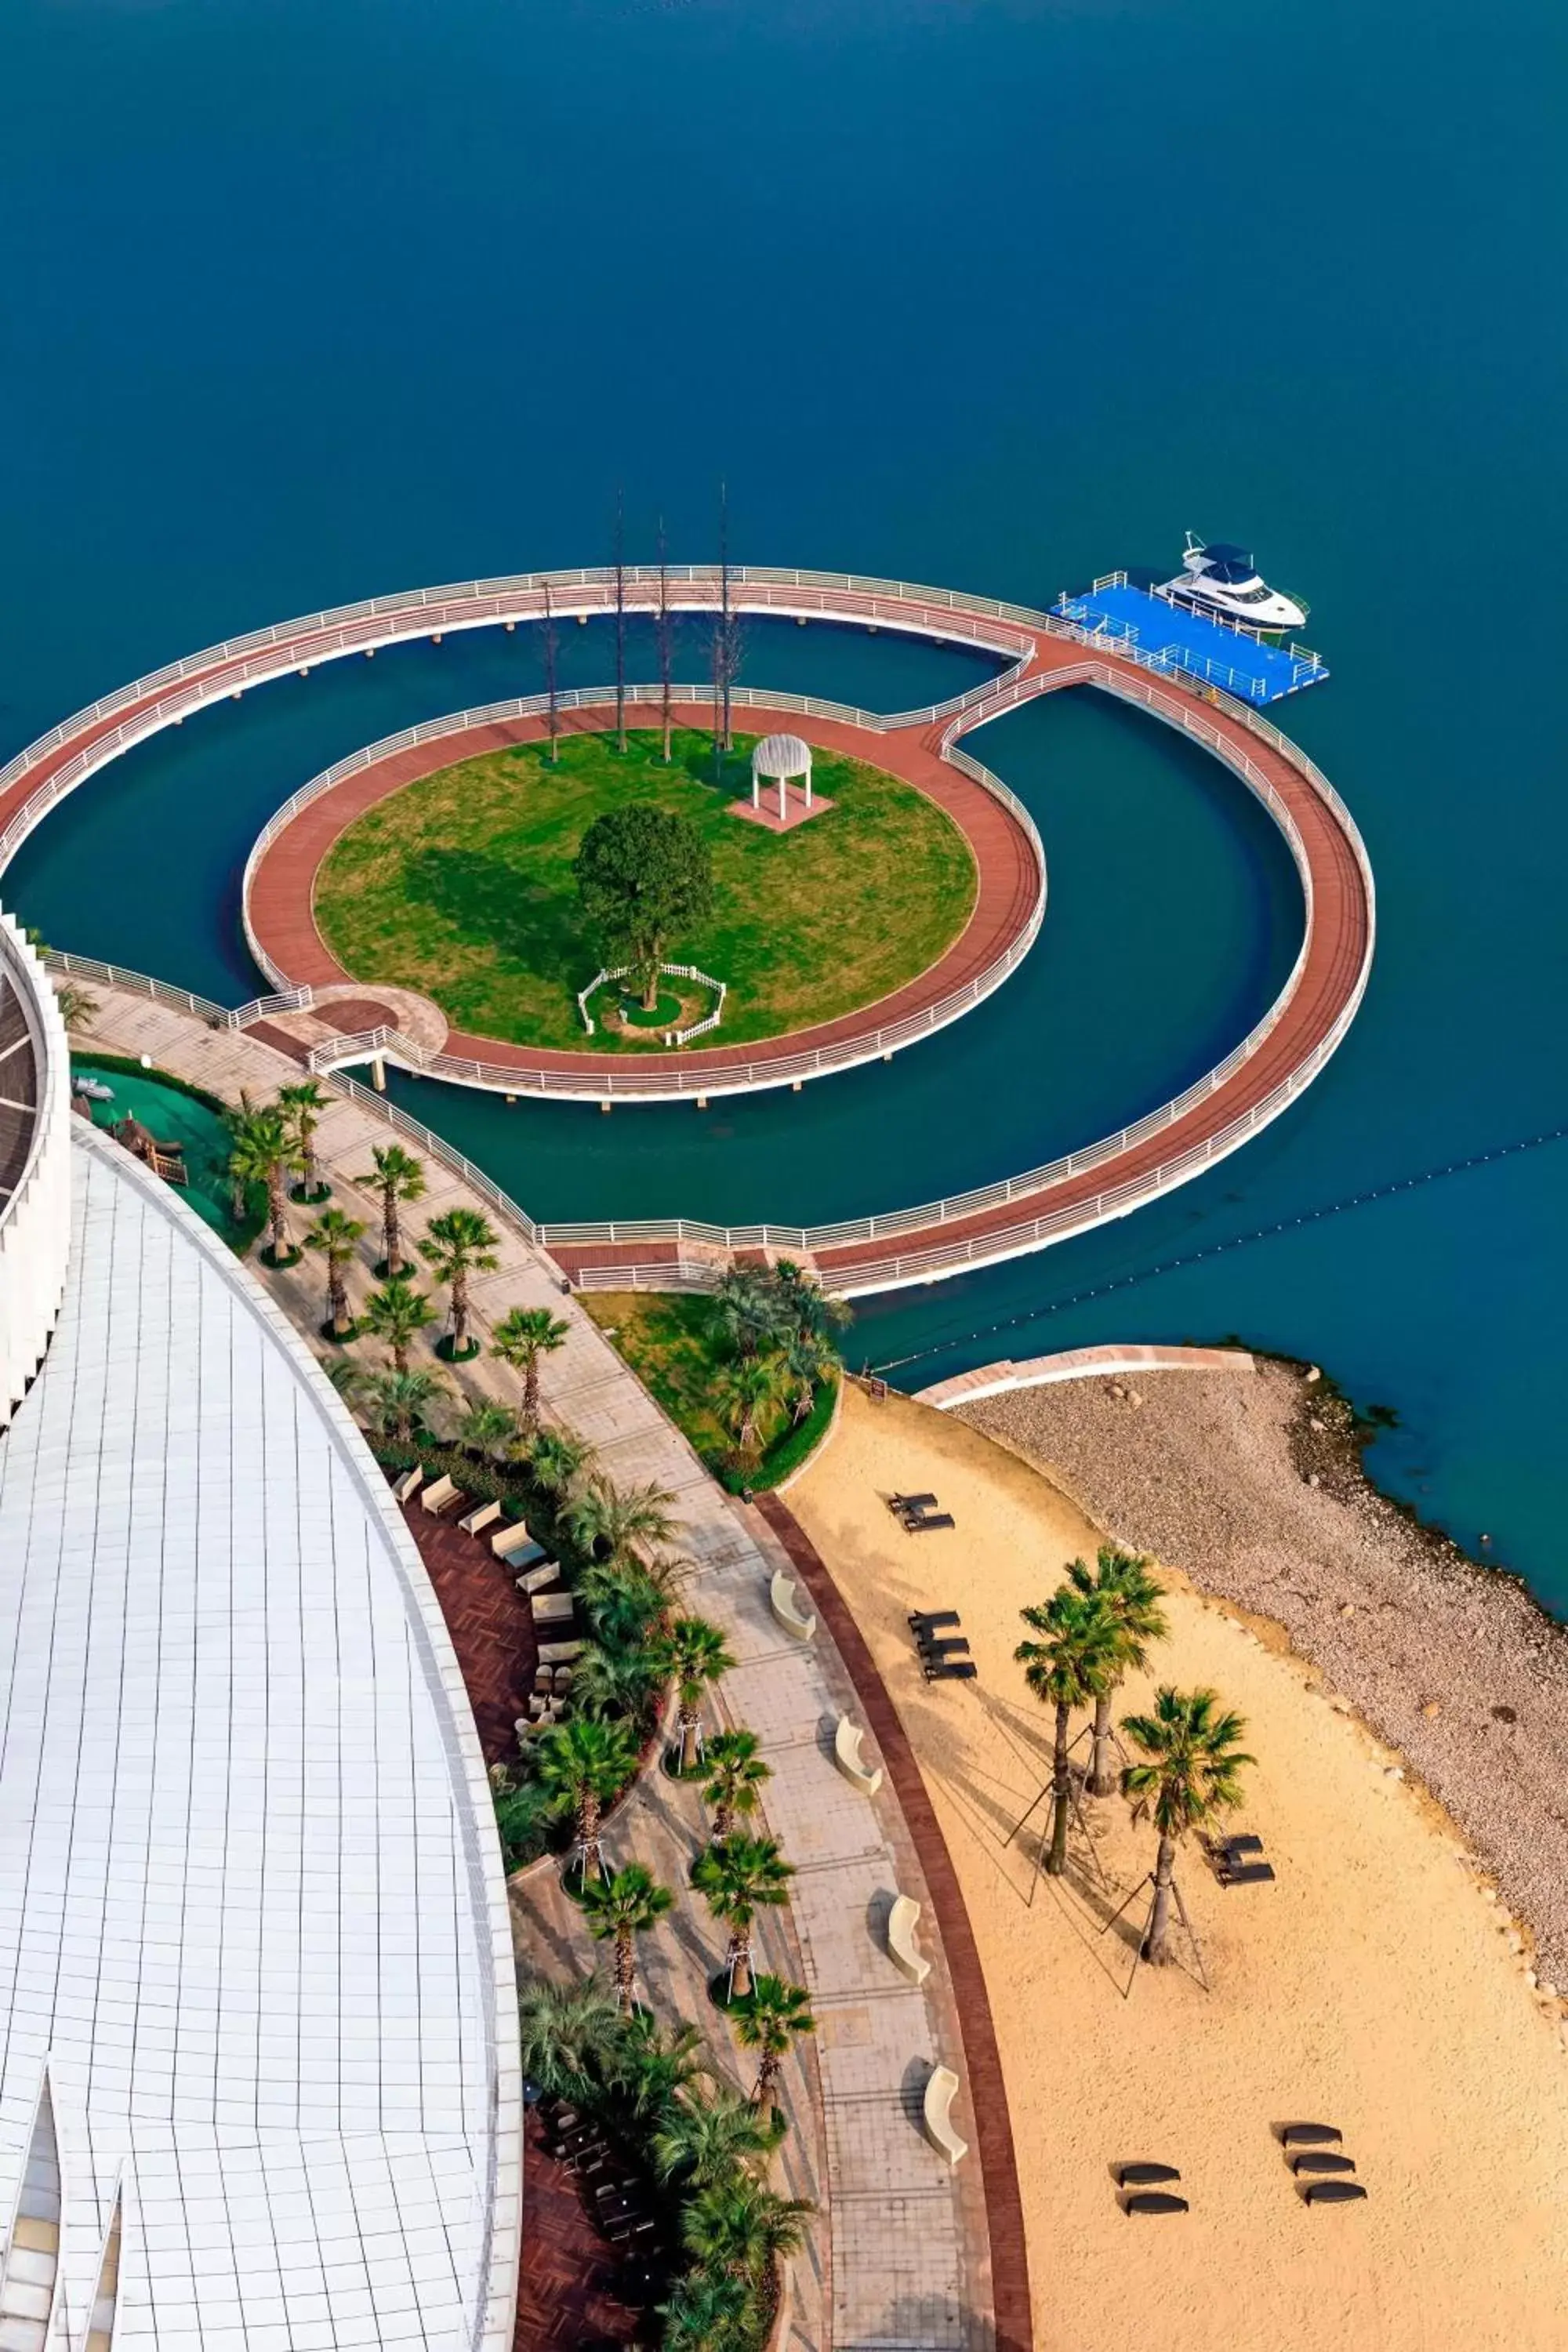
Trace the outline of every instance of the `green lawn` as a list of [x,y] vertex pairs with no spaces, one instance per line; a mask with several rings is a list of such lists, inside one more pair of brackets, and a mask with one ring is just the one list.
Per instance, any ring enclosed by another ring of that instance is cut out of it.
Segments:
[[953,822],[915,789],[861,762],[824,754],[815,761],[816,787],[837,805],[796,832],[779,837],[726,813],[728,801],[749,792],[751,738],[738,738],[722,786],[714,784],[710,739],[678,731],[671,765],[662,764],[657,733],[634,733],[624,758],[607,735],[563,738],[558,767],[535,745],[471,759],[401,790],[364,814],[338,841],[317,879],[316,919],[335,958],[358,980],[408,986],[433,997],[459,1029],[520,1043],[635,1053],[647,1048],[626,1038],[584,1034],[574,1000],[602,960],[578,905],[571,864],[595,817],[624,799],[639,798],[693,817],[712,848],[715,912],[670,949],[670,960],[689,962],[730,984],[723,1022],[711,1043],[736,1043],[773,1036],[835,1017],[886,995],[936,961],[961,931],[973,905],[976,877],[969,845]]
[[810,1415],[796,1426],[789,1411],[781,1407],[767,1428],[768,1444],[744,1474],[734,1462],[731,1438],[708,1402],[713,1376],[734,1355],[718,1323],[712,1298],[694,1293],[594,1292],[582,1295],[581,1304],[705,1462],[733,1492],[748,1484],[757,1493],[773,1487],[813,1451],[831,1421],[837,1382],[826,1382],[819,1388]]

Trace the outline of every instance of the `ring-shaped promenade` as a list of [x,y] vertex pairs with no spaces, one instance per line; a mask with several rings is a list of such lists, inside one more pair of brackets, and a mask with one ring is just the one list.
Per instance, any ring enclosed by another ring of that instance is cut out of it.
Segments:
[[[1219,757],[1267,808],[1283,835],[1300,877],[1306,911],[1300,950],[1279,996],[1234,1052],[1180,1097],[1085,1150],[955,1198],[819,1227],[721,1226],[681,1218],[552,1224],[533,1229],[564,1269],[584,1285],[670,1285],[711,1279],[714,1266],[736,1252],[782,1250],[810,1260],[827,1286],[847,1297],[921,1282],[1035,1250],[1131,1211],[1205,1171],[1280,1114],[1322,1068],[1349,1029],[1367,984],[1375,940],[1374,881],[1357,827],[1332,785],[1279,730],[1246,706],[1167,673],[1158,657],[1024,607],[953,592],[844,575],[743,566],[627,567],[622,585],[626,610],[716,613],[727,598],[731,612],[879,627],[992,652],[1008,663],[1002,675],[948,702],[871,720],[879,737],[912,730],[935,757],[984,779],[958,744],[964,734],[1036,695],[1085,683],[1149,712]],[[0,871],[52,805],[126,749],[209,704],[318,663],[459,629],[517,625],[543,619],[547,590],[554,618],[605,616],[616,607],[616,573],[606,568],[422,589],[307,616],[210,647],[94,704],[36,740],[0,772]],[[810,698],[768,695],[767,709],[807,716]]]

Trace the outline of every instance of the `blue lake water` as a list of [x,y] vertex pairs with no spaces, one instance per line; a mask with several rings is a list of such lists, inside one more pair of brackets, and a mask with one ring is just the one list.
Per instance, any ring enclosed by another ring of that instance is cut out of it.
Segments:
[[[1213,0],[697,0],[658,6],[569,0],[11,0],[0,35],[0,751],[125,677],[237,628],[409,583],[605,558],[617,484],[625,484],[630,552],[648,556],[661,510],[677,556],[711,557],[721,475],[738,556],[942,581],[1039,604],[1116,564],[1174,567],[1184,528],[1255,545],[1267,574],[1306,594],[1333,682],[1278,713],[1346,793],[1377,868],[1381,933],[1373,988],[1347,1045],[1299,1107],[1209,1178],[1114,1228],[988,1274],[867,1305],[853,1346],[915,1385],[966,1362],[1103,1339],[1243,1336],[1327,1363],[1356,1396],[1399,1411],[1373,1461],[1388,1484],[1564,1607],[1564,1145],[1544,1146],[1300,1224],[1300,1216],[1563,1123],[1568,993],[1560,901],[1568,843],[1555,693],[1565,617],[1562,122],[1568,75],[1564,12],[1523,0],[1483,43],[1459,0],[1245,14]],[[742,1104],[621,1114],[498,1105],[408,1081],[405,1097],[540,1213],[826,1217],[931,1195],[1043,1159],[1151,1106],[1235,1043],[1289,962],[1300,905],[1278,844],[1227,779],[1125,712],[1068,696],[1001,721],[972,746],[1028,799],[1050,857],[1051,908],[1037,951],[988,1011],[879,1070]],[[6,898],[51,939],[235,998],[254,985],[237,926],[237,869],[261,818],[316,767],[412,718],[539,686],[537,652],[521,631],[328,668],[223,709],[139,751],[52,817],[7,877]],[[745,677],[896,708],[970,681],[967,657],[837,632],[752,625]],[[605,675],[606,641],[572,632],[574,675]]]

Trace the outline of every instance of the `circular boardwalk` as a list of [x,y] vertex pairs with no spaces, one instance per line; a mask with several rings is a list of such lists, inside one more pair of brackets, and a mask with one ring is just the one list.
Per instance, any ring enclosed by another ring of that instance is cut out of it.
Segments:
[[[867,1007],[773,1041],[639,1053],[631,1067],[597,1051],[552,1051],[451,1029],[434,1053],[404,1035],[385,1044],[386,1057],[419,1071],[491,1090],[598,1101],[665,1099],[753,1091],[807,1079],[885,1056],[961,1017],[1001,984],[1033,942],[1044,913],[1045,864],[1033,826],[1003,798],[945,759],[927,730],[885,733],[844,719],[782,710],[748,697],[743,712],[748,732],[784,724],[819,750],[847,754],[891,772],[937,803],[963,833],[975,864],[978,891],[969,920],[951,949],[914,980]],[[355,980],[332,956],[315,917],[316,877],[338,840],[366,810],[407,785],[474,756],[545,739],[548,720],[531,700],[454,718],[439,733],[374,746],[301,789],[264,831],[247,866],[244,891],[246,933],[258,961],[279,991],[320,990]],[[563,731],[603,732],[613,721],[613,703],[579,703],[563,719]],[[689,728],[710,724],[712,706],[689,700],[674,705],[675,723]],[[331,1051],[318,1048],[318,1066],[330,1066]]]
[[[1132,1210],[1213,1165],[1286,1108],[1321,1069],[1347,1031],[1368,982],[1376,929],[1373,877],[1355,824],[1328,781],[1279,730],[1245,706],[1163,673],[1159,661],[1038,613],[949,591],[839,575],[731,566],[728,601],[740,613],[836,620],[985,649],[1010,665],[998,679],[944,704],[888,719],[782,694],[735,697],[804,732],[815,718],[870,731],[878,764],[906,773],[905,756],[963,773],[1006,803],[1012,797],[958,748],[962,736],[1037,694],[1085,684],[1143,709],[1218,756],[1267,807],[1286,838],[1302,881],[1307,917],[1300,957],[1274,1005],[1228,1057],[1179,1098],[1084,1150],[959,1197],[822,1227],[717,1227],[682,1219],[551,1226],[540,1237],[577,1280],[598,1286],[701,1282],[734,1253],[779,1251],[810,1259],[830,1288],[850,1296],[924,1281],[1030,1251]],[[75,715],[0,770],[0,867],[58,799],[132,744],[211,702],[322,662],[459,628],[514,626],[543,617],[544,574],[411,592],[282,624],[194,656]],[[614,575],[595,571],[548,576],[556,618],[613,611]],[[723,593],[716,567],[671,567],[665,580],[669,610],[713,614]],[[627,608],[647,613],[658,604],[660,576],[646,566],[626,572]],[[779,1058],[763,1083],[784,1085],[819,1073]],[[464,1076],[460,1055],[423,1064],[441,1076]],[[440,736],[451,722],[410,731],[409,744]],[[603,705],[604,692],[561,699]]]

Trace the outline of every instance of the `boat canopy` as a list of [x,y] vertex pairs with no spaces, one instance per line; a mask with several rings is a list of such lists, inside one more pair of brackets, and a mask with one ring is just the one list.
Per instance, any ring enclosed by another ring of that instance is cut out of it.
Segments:
[[1216,543],[1205,547],[1204,571],[1208,576],[1225,584],[1238,584],[1258,576],[1254,558],[1251,552],[1240,547],[1226,543]]

